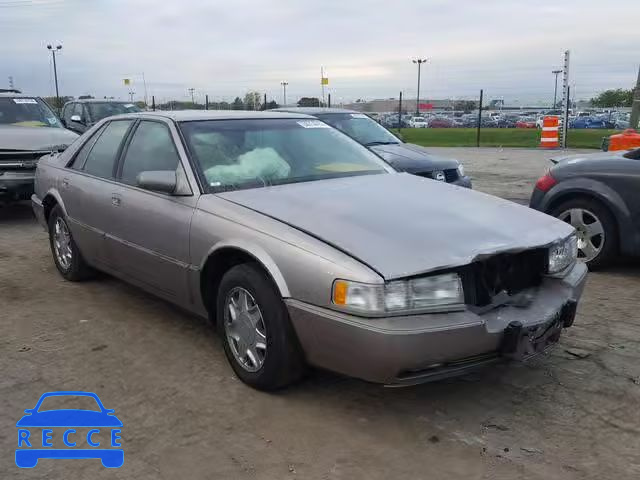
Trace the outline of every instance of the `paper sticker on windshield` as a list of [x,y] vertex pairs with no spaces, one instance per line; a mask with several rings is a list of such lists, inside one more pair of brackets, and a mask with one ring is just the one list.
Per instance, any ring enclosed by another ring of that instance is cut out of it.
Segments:
[[56,123],[56,119],[52,117],[48,117],[47,119],[46,117],[47,122],[51,125],[55,125]]
[[330,126],[318,120],[301,120],[296,122],[301,126],[305,128],[331,128]]
[[130,104],[125,104],[124,107],[126,108],[130,108],[135,106],[134,104],[128,103]]
[[37,102],[35,99],[31,98],[14,98],[13,101],[17,104],[37,104]]
[[354,113],[356,114],[351,114],[351,117],[354,118],[368,118],[367,115],[360,113]]

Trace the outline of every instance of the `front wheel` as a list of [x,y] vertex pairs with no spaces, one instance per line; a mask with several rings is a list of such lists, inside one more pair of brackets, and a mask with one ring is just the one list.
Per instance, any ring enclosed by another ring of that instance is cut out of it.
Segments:
[[77,247],[73,238],[66,219],[62,210],[57,204],[52,210],[49,217],[48,223],[50,246],[55,265],[62,276],[66,279],[72,281],[80,281],[92,276],[93,271],[85,261]]
[[217,327],[223,342],[226,356],[236,374],[243,382],[256,389],[270,391],[292,384],[304,375],[304,362],[302,353],[283,301],[272,282],[263,271],[253,264],[241,264],[232,268],[223,276],[218,290],[216,310]]
[[553,209],[550,214],[567,223],[571,224],[576,230],[578,241],[578,259],[583,261],[592,269],[600,268],[610,264],[617,254],[618,246],[618,231],[615,219],[606,207],[596,200],[584,198],[575,198],[562,203]]

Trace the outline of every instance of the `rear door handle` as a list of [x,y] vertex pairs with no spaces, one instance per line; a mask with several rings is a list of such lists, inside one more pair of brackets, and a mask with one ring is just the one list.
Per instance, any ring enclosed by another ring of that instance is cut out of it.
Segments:
[[113,207],[114,206],[119,207],[121,204],[121,196],[117,194],[113,193],[111,199]]

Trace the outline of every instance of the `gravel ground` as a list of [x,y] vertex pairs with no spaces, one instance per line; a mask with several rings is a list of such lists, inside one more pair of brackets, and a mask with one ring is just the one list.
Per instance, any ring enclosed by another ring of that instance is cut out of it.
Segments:
[[[575,324],[550,354],[529,363],[500,366],[461,378],[394,390],[318,371],[300,385],[275,394],[258,393],[238,382],[227,364],[219,340],[204,322],[115,279],[106,277],[80,284],[63,281],[53,266],[45,233],[36,225],[27,204],[0,209],[0,478],[129,478],[144,479],[173,478],[340,479],[455,479],[563,479],[640,478],[640,319],[638,313],[640,263],[629,261],[604,273],[591,273]],[[13,457],[17,442],[16,420],[45,392],[56,390],[93,390],[123,421],[124,466],[116,470],[103,468],[97,460],[41,460],[33,470],[17,469]],[[525,203],[533,183],[548,165],[548,153],[532,150],[464,149],[432,149],[463,160],[478,189]]]

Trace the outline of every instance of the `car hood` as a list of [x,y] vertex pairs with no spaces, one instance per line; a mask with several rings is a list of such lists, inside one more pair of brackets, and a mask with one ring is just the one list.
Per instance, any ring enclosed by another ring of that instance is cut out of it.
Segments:
[[0,150],[12,150],[39,151],[55,149],[63,149],[72,143],[79,135],[63,128],[49,127],[33,127],[9,125],[0,125]]
[[516,251],[547,245],[570,234],[572,227],[547,215],[493,196],[404,173],[390,173],[276,186],[221,193],[219,196],[290,225],[315,237],[363,262],[388,280],[466,264],[483,257],[501,252]]
[[87,410],[81,411],[70,409],[60,409],[33,413],[24,416],[17,422],[16,426],[37,427],[117,427],[122,426],[122,422],[114,415],[108,415],[105,413]]
[[379,155],[396,169],[413,173],[427,171],[451,169],[455,169],[460,163],[456,160],[434,155],[430,153],[423,147],[412,144],[403,143],[399,144],[381,145],[369,147],[369,148]]

